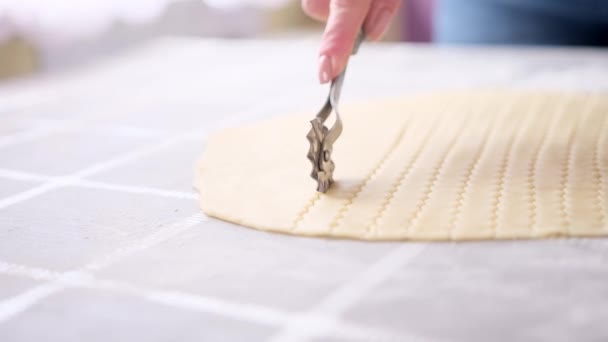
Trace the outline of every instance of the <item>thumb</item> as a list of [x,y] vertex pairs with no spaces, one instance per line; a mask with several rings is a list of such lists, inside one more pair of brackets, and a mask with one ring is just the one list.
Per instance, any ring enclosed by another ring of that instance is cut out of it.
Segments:
[[323,36],[320,50],[319,67],[319,79],[321,83],[326,83],[330,81],[343,71],[352,52],[355,40],[363,24],[371,5],[371,0],[331,0],[330,4],[328,21]]

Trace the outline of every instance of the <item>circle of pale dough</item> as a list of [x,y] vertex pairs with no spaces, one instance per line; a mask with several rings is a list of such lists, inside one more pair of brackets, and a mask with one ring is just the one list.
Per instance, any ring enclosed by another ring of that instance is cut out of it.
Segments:
[[335,183],[326,194],[317,193],[315,181],[309,177],[312,166],[306,157],[308,143],[305,137],[313,113],[285,116],[246,126],[223,131],[211,137],[203,157],[197,167],[196,186],[200,193],[200,206],[210,216],[256,229],[300,235],[338,237],[371,240],[450,240],[532,238],[555,236],[593,236],[608,235],[608,96],[604,94],[491,91],[471,91],[413,96],[343,106],[344,132],[334,146]]

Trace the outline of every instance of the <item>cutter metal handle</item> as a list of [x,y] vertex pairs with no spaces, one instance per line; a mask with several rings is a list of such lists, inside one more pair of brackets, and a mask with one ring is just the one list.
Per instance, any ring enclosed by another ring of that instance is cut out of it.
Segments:
[[[312,162],[313,166],[311,177],[317,181],[317,191],[325,193],[329,188],[333,182],[333,173],[335,165],[331,158],[334,144],[341,134],[343,129],[342,122],[338,109],[338,105],[342,87],[346,72],[346,66],[343,71],[332,81],[329,94],[327,100],[322,108],[311,122],[312,128],[306,136],[310,146],[307,158]],[[355,42],[352,55],[356,54],[365,37],[363,30],[361,30]],[[333,110],[337,116],[334,124],[330,129],[323,125]]]

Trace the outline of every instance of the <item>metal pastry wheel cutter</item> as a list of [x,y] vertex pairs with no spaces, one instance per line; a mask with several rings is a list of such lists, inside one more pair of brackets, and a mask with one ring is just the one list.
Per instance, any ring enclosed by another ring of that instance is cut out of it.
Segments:
[[[343,128],[338,109],[339,98],[346,72],[346,68],[332,81],[329,95],[325,104],[316,116],[311,122],[312,127],[306,136],[310,146],[307,158],[312,162],[313,166],[311,177],[317,181],[317,191],[324,193],[329,189],[333,182],[333,173],[335,165],[331,158],[332,156],[333,145],[342,133]],[[355,42],[352,54],[356,54],[365,37],[362,30],[358,36]],[[332,112],[335,112],[335,124],[330,128],[326,127],[324,124]]]

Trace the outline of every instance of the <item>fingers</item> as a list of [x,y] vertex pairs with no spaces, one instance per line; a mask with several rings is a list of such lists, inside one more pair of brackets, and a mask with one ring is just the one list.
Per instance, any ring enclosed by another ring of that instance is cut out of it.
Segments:
[[356,38],[370,9],[372,0],[330,0],[329,15],[324,33],[320,50],[319,69],[319,79],[321,83],[327,83],[337,76],[344,68],[351,54],[354,44]]
[[[380,39],[388,27],[391,19],[394,17],[400,5],[401,0],[373,0],[371,2],[370,9],[367,15],[365,25],[365,30],[369,39],[374,40]],[[325,22],[329,16],[330,0],[302,0],[302,8],[305,13],[312,18],[319,21]]]
[[302,8],[305,13],[312,18],[319,21],[325,22],[329,15],[329,8],[330,0],[302,0]]
[[365,30],[367,38],[371,40],[377,40],[381,38],[388,28],[391,20],[396,14],[401,1],[399,0],[373,0],[365,22]]
[[324,33],[320,51],[319,68],[319,79],[321,83],[327,83],[337,76],[344,68],[351,54],[354,42],[362,25],[363,25],[368,39],[373,40],[379,40],[388,28],[391,20],[395,15],[402,0],[302,0],[302,7],[307,14],[320,21],[327,20],[327,25]]

